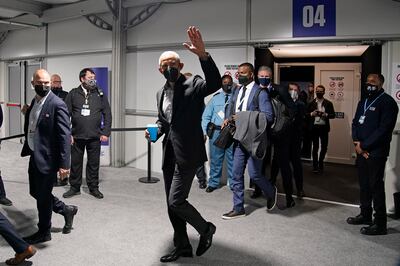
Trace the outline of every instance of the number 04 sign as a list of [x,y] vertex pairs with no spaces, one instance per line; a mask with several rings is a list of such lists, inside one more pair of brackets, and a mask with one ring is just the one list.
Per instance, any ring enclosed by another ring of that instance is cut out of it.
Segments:
[[306,37],[329,36],[336,36],[336,0],[293,0],[293,37]]

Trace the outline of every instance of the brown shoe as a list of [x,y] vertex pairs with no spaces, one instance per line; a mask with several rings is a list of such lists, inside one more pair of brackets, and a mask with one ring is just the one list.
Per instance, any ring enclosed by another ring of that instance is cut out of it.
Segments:
[[7,260],[6,263],[8,265],[17,265],[25,261],[25,259],[29,259],[30,258],[35,254],[37,250],[31,245],[23,252],[15,255],[15,257]]

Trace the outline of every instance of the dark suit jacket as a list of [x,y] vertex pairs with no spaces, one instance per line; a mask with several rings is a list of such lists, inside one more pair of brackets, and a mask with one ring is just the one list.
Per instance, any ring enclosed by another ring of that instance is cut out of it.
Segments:
[[294,102],[289,93],[288,88],[287,86],[283,86],[278,84],[272,84],[272,88],[268,90],[270,98],[278,98],[280,102],[281,102],[288,108],[289,116],[292,119],[296,118],[295,117],[297,108]]
[[170,124],[167,120],[162,110],[164,97],[164,92],[169,86],[168,81],[164,86],[157,94],[158,118],[157,123],[159,127],[159,131],[158,138],[165,134],[163,141],[163,170],[166,159],[170,159],[165,153],[168,141],[172,145],[177,164],[182,167],[189,168],[194,168],[203,164],[207,159],[201,122],[202,113],[204,108],[204,97],[217,91],[221,86],[221,77],[217,67],[211,57],[204,61],[200,60],[202,69],[205,76],[205,80],[197,75],[187,79],[182,74],[175,84],[172,107],[172,118]]
[[37,126],[34,137],[34,153],[29,147],[27,140],[27,135],[29,123],[29,118],[31,110],[35,103],[35,99],[32,100],[31,104],[26,113],[25,118],[24,130],[25,136],[25,142],[21,154],[22,157],[34,154],[35,163],[42,174],[49,174],[58,171],[59,168],[70,169],[70,149],[71,145],[70,124],[70,120],[67,108],[64,102],[50,91],[43,106],[37,122]]
[[[328,115],[326,121],[326,126],[329,133],[330,130],[330,124],[329,120],[335,118],[335,114],[334,107],[331,101],[328,100],[324,98],[324,99],[321,106],[325,108],[325,111]],[[310,129],[312,128],[314,124],[315,118],[310,115],[310,113],[318,109],[318,105],[316,99],[314,99],[314,100],[310,102],[307,109],[307,113],[306,113],[309,120]]]

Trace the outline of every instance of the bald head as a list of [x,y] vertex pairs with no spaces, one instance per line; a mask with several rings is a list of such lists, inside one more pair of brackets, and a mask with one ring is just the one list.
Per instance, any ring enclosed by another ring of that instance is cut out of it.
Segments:
[[34,88],[35,88],[35,92],[36,92],[38,96],[43,97],[46,95],[49,89],[50,85],[50,76],[48,72],[44,69],[39,69],[34,72],[33,77],[31,83]]

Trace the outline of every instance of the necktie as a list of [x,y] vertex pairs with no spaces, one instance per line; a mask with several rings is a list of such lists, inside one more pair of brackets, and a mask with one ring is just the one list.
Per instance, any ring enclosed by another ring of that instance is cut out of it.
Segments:
[[225,96],[225,103],[227,103],[229,96],[227,93]]
[[240,103],[239,107],[238,108],[239,111],[242,111],[244,101],[245,93],[247,88],[244,86],[243,89],[242,94],[239,101]]

